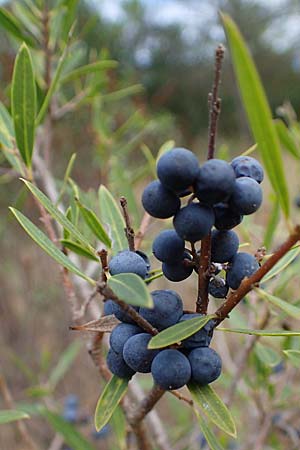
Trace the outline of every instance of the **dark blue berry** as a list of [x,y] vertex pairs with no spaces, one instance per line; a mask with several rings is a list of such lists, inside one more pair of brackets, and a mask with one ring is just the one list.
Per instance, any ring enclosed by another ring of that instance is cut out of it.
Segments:
[[104,302],[104,306],[103,315],[105,316],[112,315],[114,314],[115,306],[116,305],[114,301],[110,299]]
[[140,308],[139,314],[143,317],[155,327],[159,330],[162,330],[176,324],[183,313],[183,305],[181,297],[173,290],[156,290],[151,293],[154,305],[153,309],[144,308]]
[[143,329],[142,331],[137,325],[122,323],[115,327],[111,333],[110,338],[110,346],[114,351],[115,353],[123,355],[123,348],[127,340],[134,335],[140,333],[142,333]]
[[236,178],[235,186],[229,202],[231,208],[239,214],[244,215],[248,215],[253,213],[258,210],[262,202],[262,191],[260,186],[254,179],[247,177]]
[[214,223],[214,214],[212,208],[208,206],[197,203],[192,203],[180,209],[175,216],[173,221],[174,227],[179,236],[186,241],[195,242],[200,240],[207,235],[208,235]]
[[243,177],[249,177],[253,179],[259,183],[261,183],[264,177],[264,173],[263,169],[261,165],[255,158],[248,156],[238,156],[232,160],[231,165],[235,173],[236,178]]
[[171,264],[176,262],[182,260],[183,255],[185,246],[185,243],[183,239],[179,237],[175,230],[164,230],[157,236],[153,242],[152,250],[155,257],[159,260],[163,262],[171,263]]
[[163,262],[162,267],[162,271],[164,275],[167,279],[171,281],[176,282],[182,281],[187,278],[192,274],[193,270],[193,266],[188,264],[186,260],[192,261],[191,260],[191,256],[188,252],[184,252],[182,259],[182,260],[171,264]]
[[193,184],[198,174],[198,161],[195,155],[190,151],[184,148],[175,148],[167,152],[161,156],[157,164],[157,175],[163,185],[174,191],[183,191]]
[[221,231],[217,230],[213,230],[211,237],[211,261],[217,263],[224,263],[230,261],[234,256],[237,252],[239,247],[239,239],[237,235],[234,231],[230,230],[225,230]]
[[224,279],[220,277],[213,277],[209,282],[208,290],[210,295],[211,295],[216,298],[225,298],[227,295],[229,288]]
[[191,367],[188,358],[184,354],[177,350],[173,349],[167,349],[161,351],[154,359],[152,363],[151,370],[153,378],[155,383],[165,390],[169,390],[178,389],[182,387],[189,382],[191,375]]
[[113,257],[109,263],[109,271],[111,275],[116,275],[122,273],[133,273],[139,276],[144,279],[148,273],[147,266],[143,258],[135,252],[129,250],[125,250],[120,252],[115,256]]
[[[104,305],[104,315],[109,315],[114,314],[116,318],[122,322],[128,323],[131,324],[135,324],[135,322],[117,303],[112,300],[108,300],[107,299]],[[129,305],[138,312],[139,311],[139,307],[133,305]]]
[[220,376],[222,368],[222,361],[220,357],[217,352],[212,349],[208,347],[200,347],[192,350],[189,354],[188,358],[190,362],[192,374],[192,380],[198,384],[202,385],[206,385],[214,381]]
[[152,336],[147,333],[140,333],[142,334],[137,334],[128,339],[124,346],[123,351],[123,357],[126,363],[130,367],[136,372],[147,373],[151,371],[151,365],[154,358],[158,353],[158,350],[152,350],[148,349],[148,344]]
[[149,257],[142,251],[138,250],[136,250],[135,253],[139,255],[144,261],[146,265],[148,273],[150,270],[151,266]]
[[226,204],[222,203],[217,203],[219,204],[214,205],[215,223],[215,227],[219,230],[228,230],[233,228],[240,224],[242,222],[243,216],[240,214],[232,210],[232,208]]
[[142,195],[142,203],[145,210],[152,216],[158,218],[164,219],[169,218],[175,215],[177,211],[180,207],[180,200],[178,196],[169,190],[165,187],[157,180],[156,180],[147,185]]
[[253,255],[244,252],[240,252],[235,255],[231,262],[231,265],[226,275],[226,281],[230,288],[234,289],[238,288],[241,282],[245,277],[249,277],[258,270],[259,266],[258,262]]
[[109,369],[112,373],[120,378],[130,379],[133,375],[134,375],[135,371],[127,365],[122,356],[122,355],[115,353],[111,348],[108,352],[107,357],[107,365]]
[[220,159],[210,159],[200,167],[195,186],[195,193],[198,199],[202,202],[212,205],[225,200],[230,196],[234,188],[235,178],[235,174],[230,164]]
[[[197,347],[204,347],[209,346],[212,338],[213,332],[213,321],[209,321],[205,326],[198,331],[182,342],[184,348],[191,349]],[[184,314],[179,321],[180,322],[203,316],[202,314],[194,313],[190,314]]]

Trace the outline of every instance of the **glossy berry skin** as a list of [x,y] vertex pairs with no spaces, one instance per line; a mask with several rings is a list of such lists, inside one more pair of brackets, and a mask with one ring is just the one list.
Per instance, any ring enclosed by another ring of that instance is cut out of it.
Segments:
[[149,333],[142,333],[141,334],[137,334],[128,339],[124,346],[123,351],[123,357],[127,365],[132,368],[135,372],[147,373],[151,371],[151,365],[154,358],[158,353],[158,350],[151,350],[147,348],[149,342],[152,337]]
[[178,236],[175,230],[164,230],[154,239],[152,249],[154,256],[160,261],[170,263],[174,263],[181,260],[184,252],[185,244],[184,240]]
[[[184,348],[191,349],[197,347],[205,347],[209,346],[212,338],[213,332],[213,321],[209,321],[204,327],[182,342]],[[194,313],[190,314],[184,314],[179,321],[180,322],[203,316],[202,314]]]
[[216,204],[221,201],[225,201],[231,194],[234,188],[235,178],[235,174],[231,165],[224,161],[219,159],[210,159],[200,167],[195,186],[195,194],[200,201],[210,205]]
[[201,240],[204,237],[208,235],[213,225],[215,220],[213,211],[211,207],[197,203],[192,203],[180,209],[175,216],[173,221],[174,227],[178,235],[183,239],[187,241],[194,242]]
[[115,353],[111,348],[108,352],[106,362],[107,360],[107,365],[109,369],[112,373],[120,378],[130,379],[135,373],[135,371],[127,365],[122,356],[122,355]]
[[262,202],[262,191],[260,186],[254,179],[247,177],[236,178],[235,186],[229,202],[231,208],[239,214],[244,215],[248,215],[253,213],[258,210]]
[[123,348],[127,340],[134,335],[143,332],[137,325],[122,323],[121,323],[114,328],[110,335],[110,341],[109,339],[110,346],[114,352],[121,355],[122,357],[123,352]]
[[230,288],[234,289],[238,288],[242,280],[246,277],[250,277],[253,273],[257,271],[259,267],[259,265],[257,261],[253,255],[244,252],[240,252],[235,255],[231,262],[231,266],[227,272],[226,277],[226,281]]
[[187,278],[192,274],[193,270],[193,266],[189,266],[185,264],[184,260],[186,259],[191,260],[191,256],[188,252],[184,252],[182,260],[174,263],[173,264],[169,264],[164,262],[162,265],[162,271],[165,277],[169,280],[174,282],[178,282],[182,281]]
[[249,177],[260,183],[262,182],[264,177],[264,173],[263,169],[261,165],[255,158],[248,156],[238,156],[232,160],[231,165],[235,173],[236,178],[243,177]]
[[[112,300],[108,300],[107,299],[104,305],[104,315],[109,315],[113,314],[116,318],[122,322],[131,324],[135,324],[135,322],[119,305]],[[130,306],[138,312],[139,311],[139,307],[131,305]]]
[[182,387],[189,382],[191,375],[191,367],[188,358],[184,354],[177,350],[173,349],[167,349],[161,351],[154,359],[152,363],[151,370],[153,378],[155,383],[165,390],[169,390],[178,389]]
[[237,252],[239,247],[239,240],[238,236],[234,231],[230,230],[218,231],[220,230],[213,230],[211,236],[211,261],[217,263],[224,263],[230,261],[234,256]]
[[220,376],[222,368],[222,361],[220,357],[217,352],[212,349],[208,347],[201,347],[193,349],[189,354],[188,358],[190,362],[192,374],[192,380],[200,385],[206,385],[216,380]]
[[111,275],[115,275],[123,273],[133,273],[139,276],[144,279],[148,272],[146,263],[142,257],[135,252],[129,250],[125,250],[120,252],[110,260],[109,265],[109,271]]
[[209,282],[208,288],[209,294],[216,298],[224,298],[228,295],[229,287],[223,278],[219,277],[213,277]]
[[158,218],[164,219],[169,218],[175,215],[177,211],[180,207],[180,200],[178,196],[174,193],[165,187],[157,179],[148,184],[145,189],[142,195],[142,203],[145,210],[152,216]]
[[185,190],[186,189],[193,184],[197,176],[199,164],[196,156],[190,151],[184,148],[174,148],[161,156],[157,164],[157,174],[159,179],[164,186],[176,192]]
[[215,228],[219,230],[228,230],[233,228],[240,224],[242,222],[243,216],[240,214],[232,210],[232,208],[228,205],[224,203],[219,203],[213,206],[215,207],[213,208],[215,216]]
[[156,290],[151,293],[154,305],[154,309],[144,308],[140,308],[139,314],[144,318],[160,331],[173,325],[177,323],[183,313],[183,305],[181,297],[173,290]]

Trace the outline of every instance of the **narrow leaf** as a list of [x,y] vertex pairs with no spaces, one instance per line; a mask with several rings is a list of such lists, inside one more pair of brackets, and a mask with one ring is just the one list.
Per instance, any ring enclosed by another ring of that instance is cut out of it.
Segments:
[[286,126],[282,120],[278,119],[274,121],[275,123],[276,130],[281,144],[289,153],[297,159],[300,159],[300,150],[292,134]]
[[289,217],[289,196],[283,168],[283,163],[280,148],[279,141],[273,121],[270,108],[258,73],[249,51],[237,26],[231,18],[227,14],[222,14],[222,19],[229,44],[235,73],[239,86],[243,102],[248,118],[250,127],[256,142],[269,178],[285,216]]
[[293,305],[267,292],[262,289],[256,289],[256,292],[265,299],[275,306],[279,308],[284,311],[288,315],[297,319],[300,319],[300,308]]
[[195,408],[195,413],[202,433],[206,440],[211,450],[225,450],[217,440],[216,436],[206,422],[201,416],[197,410]]
[[4,424],[19,420],[24,419],[28,419],[29,417],[30,416],[26,413],[22,411],[16,410],[0,410],[0,424]]
[[287,350],[283,350],[283,352],[288,358],[295,367],[300,368],[300,350],[289,349]]
[[9,208],[16,218],[20,224],[33,240],[51,257],[57,262],[68,270],[89,282],[91,284],[95,286],[97,284],[94,280],[87,276],[76,267],[69,258],[65,256],[63,252],[59,250],[47,236],[38,228],[25,216],[19,211],[11,207]]
[[68,239],[61,239],[60,241],[62,245],[66,248],[79,255],[87,258],[91,260],[99,262],[99,258],[97,258],[93,252],[92,252],[87,248],[83,246],[82,245]]
[[204,327],[208,322],[216,317],[215,315],[205,315],[207,316],[193,318],[176,324],[162,331],[151,339],[148,345],[148,348],[153,349],[165,347],[177,343],[179,343]]
[[298,247],[293,248],[281,258],[269,272],[262,278],[261,283],[261,284],[267,281],[268,281],[277,275],[281,272],[286,269],[287,266],[291,264],[294,260],[300,253],[300,246],[296,246]]
[[79,207],[80,212],[86,224],[96,237],[98,239],[108,247],[110,248],[111,246],[111,241],[104,228],[96,215],[93,211],[82,204],[81,202],[77,201],[77,203]]
[[281,360],[280,356],[276,351],[271,348],[264,345],[259,342],[258,341],[255,345],[255,350],[256,354],[262,363],[268,366],[273,367],[277,365]]
[[27,46],[23,43],[16,57],[13,74],[12,85],[12,96],[11,100],[12,104],[12,114],[15,132],[16,142],[22,158],[27,166],[29,167],[31,164],[32,155],[34,143],[35,125],[36,107],[36,90],[35,81],[31,57]]
[[62,436],[66,444],[74,450],[95,450],[95,449],[90,442],[86,440],[84,436],[80,433],[79,433],[74,425],[70,423],[65,420],[59,415],[49,411],[44,411],[43,415],[47,420],[54,430]]
[[56,201],[55,205],[57,206],[59,203],[64,193],[71,173],[72,172],[76,157],[76,153],[73,153],[68,163],[63,180],[63,183]]
[[125,224],[124,220],[118,205],[111,194],[105,186],[101,185],[99,189],[99,195],[100,213],[102,221],[109,227],[110,231],[110,235],[112,242],[112,248],[114,254],[127,248],[128,246],[127,240],[124,232]]
[[127,428],[126,419],[124,414],[121,408],[117,407],[114,412],[111,418],[110,423],[111,425],[118,444],[118,449],[121,450],[126,450],[127,446],[126,442]]
[[57,364],[52,371],[49,377],[48,382],[53,390],[61,379],[62,379],[73,363],[79,352],[82,347],[82,341],[75,341],[71,343],[61,355]]
[[300,331],[275,330],[260,330],[248,329],[220,328],[216,328],[216,330],[220,331],[236,333],[243,334],[261,336],[283,337],[292,336],[300,336]]
[[13,149],[13,143],[12,141],[14,137],[14,131],[13,126],[12,119],[10,115],[5,107],[1,101],[0,103],[0,143],[5,146],[11,149]]
[[191,394],[194,401],[202,410],[212,422],[225,432],[231,436],[236,437],[236,429],[234,421],[230,412],[223,402],[215,392],[209,385],[203,386],[198,385],[194,382],[190,382],[187,386]]
[[119,378],[114,375],[112,377],[105,387],[97,403],[95,414],[95,427],[98,432],[107,424],[118,405],[126,393],[128,386],[128,380]]
[[75,69],[62,77],[60,81],[61,84],[71,81],[88,74],[98,72],[102,70],[105,70],[117,67],[118,64],[117,61],[111,60],[102,60],[104,61],[100,61],[86,65],[80,67]]
[[132,305],[153,308],[153,301],[150,295],[144,282],[138,275],[131,273],[124,273],[112,276],[108,280],[108,285],[113,291],[117,297],[127,303]]
[[75,325],[70,327],[71,330],[89,332],[102,332],[100,333],[110,332],[120,323],[118,319],[113,315],[108,315],[110,316],[104,316],[99,319],[91,321],[81,325]]
[[37,45],[36,44],[33,38],[26,34],[22,32],[22,26],[14,16],[7,10],[2,7],[0,9],[0,26],[3,28],[13,36],[21,41],[25,41],[28,46],[34,47]]

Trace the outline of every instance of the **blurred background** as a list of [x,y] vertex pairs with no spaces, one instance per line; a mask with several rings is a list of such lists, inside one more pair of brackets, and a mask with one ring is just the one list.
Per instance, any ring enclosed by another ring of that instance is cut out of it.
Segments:
[[[119,65],[93,81],[93,90],[76,107],[61,111],[63,106],[84,91],[85,86],[79,81],[65,88],[51,124],[51,145],[45,157],[59,186],[71,155],[78,153],[72,174],[86,201],[92,205],[95,200],[94,191],[102,183],[107,185],[116,196],[127,195],[134,224],[137,230],[143,213],[140,203],[140,190],[154,175],[145,166],[164,144],[172,148],[172,143],[192,149],[203,162],[206,154],[208,118],[207,96],[212,84],[215,48],[219,42],[226,43],[218,11],[227,12],[236,21],[250,48],[265,87],[274,116],[285,118],[288,113],[294,120],[300,106],[300,0],[84,0],[59,0],[48,3],[51,12],[50,39],[58,32],[62,5],[71,12],[69,20],[75,21],[76,39],[72,44],[72,64],[86,64],[100,58],[117,60]],[[31,197],[26,194],[16,173],[8,168],[3,157],[1,161],[0,227],[1,281],[0,307],[1,327],[0,333],[1,371],[16,401],[36,405],[45,402],[63,413],[65,403],[75,394],[84,432],[97,449],[119,448],[109,431],[100,437],[93,433],[92,416],[102,384],[84,348],[85,337],[69,332],[71,319],[56,265],[26,235],[7,212],[10,204],[25,212],[33,220],[38,220],[38,211]],[[218,155],[229,159],[244,151],[254,143],[250,134],[227,50],[225,58],[221,89],[222,105],[217,143]],[[14,60],[20,41],[13,39],[0,26],[0,100],[9,108],[10,86]],[[162,415],[170,425],[175,440],[184,439],[190,431],[192,413],[170,397],[163,401]],[[241,238],[249,242],[251,251],[261,245],[265,227],[274,203],[265,182],[265,207],[241,228]],[[14,0],[0,4],[16,15],[22,26],[43,43],[42,30],[32,11],[35,2],[42,11],[43,1]],[[251,448],[242,446],[243,437],[256,429],[261,418],[247,410],[242,394],[232,408],[238,424],[239,438],[237,445],[225,440],[224,447],[230,449]],[[219,391],[225,393],[235,369],[234,355],[231,349],[239,338],[231,338],[215,344],[224,356],[225,368]],[[52,450],[53,432],[39,416],[30,426],[38,448]],[[196,277],[189,282],[180,284],[179,288],[173,283],[160,280],[153,283],[153,289],[168,286],[181,292],[188,307],[192,305],[196,290]],[[26,448],[14,426],[6,426],[0,433],[0,450]],[[270,444],[260,448],[285,449],[299,448],[299,430],[293,445],[290,435],[275,428]],[[51,395],[45,387],[63,352],[72,348],[69,369],[54,383]],[[258,371],[256,360],[248,388],[252,391],[251,382],[277,384],[277,378],[270,368]],[[292,184],[290,191],[296,197],[300,187],[297,165],[286,156],[285,160]],[[150,253],[151,240],[162,225],[157,220],[150,228],[143,249]],[[206,448],[200,437],[182,448]],[[295,294],[296,284],[291,282],[284,295]],[[244,306],[240,309],[245,315],[235,319],[244,324],[248,316]],[[41,99],[45,85],[42,80],[38,85]],[[54,46],[58,55],[62,48],[58,42]],[[39,65],[39,52],[34,57],[35,66]],[[299,401],[299,387],[292,393]],[[243,429],[243,419],[249,426],[248,430]],[[297,419],[291,426],[300,429]],[[140,381],[148,386],[150,381],[144,378]],[[176,415],[169,416],[175,407]]]

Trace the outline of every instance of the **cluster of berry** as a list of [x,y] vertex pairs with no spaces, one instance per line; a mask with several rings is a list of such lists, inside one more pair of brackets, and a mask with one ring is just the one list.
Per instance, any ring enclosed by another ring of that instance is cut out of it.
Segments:
[[[166,390],[178,389],[192,380],[201,385],[207,385],[219,377],[222,365],[220,356],[209,346],[213,331],[213,321],[209,322],[200,330],[185,340],[175,348],[156,350],[148,349],[148,345],[152,336],[137,326],[128,315],[123,312],[113,300],[106,300],[104,314],[114,314],[123,322],[114,328],[110,336],[110,349],[107,356],[107,363],[111,372],[122,378],[129,378],[137,372],[146,373],[151,372],[155,383]],[[138,308],[138,313],[152,325],[160,331],[180,322],[201,316],[200,314],[184,314],[182,298],[173,290],[156,290],[151,293],[154,305],[154,309]]]

